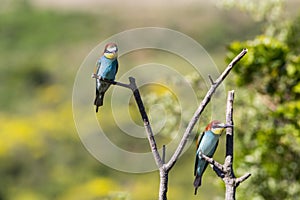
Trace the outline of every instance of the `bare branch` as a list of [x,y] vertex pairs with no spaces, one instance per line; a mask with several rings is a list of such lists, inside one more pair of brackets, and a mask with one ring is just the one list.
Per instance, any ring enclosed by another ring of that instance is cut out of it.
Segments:
[[105,79],[102,79],[98,76],[94,77],[102,81],[110,83],[114,85],[120,86],[132,90],[133,94],[141,115],[147,135],[148,140],[150,145],[151,150],[155,160],[157,166],[160,168],[163,166],[163,161],[159,154],[154,136],[148,116],[145,110],[145,108],[142,100],[137,86],[134,78],[133,77],[129,77],[129,84],[125,84],[120,82],[113,81]]
[[[234,200],[235,198],[236,189],[235,182],[235,177],[234,172],[232,167],[233,163],[233,127],[228,127],[226,130],[226,155],[224,165],[225,174],[223,180],[225,183],[226,190],[225,197],[226,200]],[[233,124],[233,108],[234,92],[233,90],[228,92],[227,104],[226,113],[226,124],[234,125]]]
[[127,84],[119,82],[113,81],[114,80],[105,79],[101,78],[101,77],[96,75],[95,73],[93,77],[94,78],[101,80],[101,81],[109,83],[115,85],[130,89],[132,90],[133,89],[131,84]]
[[248,50],[247,49],[243,49],[240,54],[235,57],[220,76],[219,77],[210,88],[196,111],[190,121],[177,148],[175,152],[169,161],[166,165],[166,169],[171,169],[181,154],[186,144],[191,133],[201,114],[207,105],[209,103],[212,96],[215,92],[218,87],[227,76],[232,69],[235,64],[246,54]]
[[236,187],[241,183],[247,179],[251,176],[251,173],[246,173],[246,174],[236,179]]
[[166,150],[166,145],[163,145],[162,148],[162,160],[163,164],[165,164]]
[[160,183],[159,196],[159,200],[167,200],[168,183],[168,175],[169,171],[160,169]]
[[210,164],[213,165],[213,166],[221,171],[223,171],[223,165],[214,160],[214,159],[207,156],[201,152],[199,152],[199,157],[203,158],[205,160]]
[[[233,148],[234,150],[233,143],[233,127],[229,127],[227,128],[226,129],[226,156],[224,166],[229,170],[231,170],[233,161]],[[226,124],[234,125],[233,122],[233,104],[234,96],[234,92],[233,90],[228,92],[227,104],[226,113]]]
[[142,118],[144,122],[144,127],[145,127],[149,143],[156,163],[159,169],[160,168],[163,166],[163,162],[159,154],[153,132],[146,112],[138,89],[134,78],[133,77],[129,77],[130,85],[131,90],[132,90],[137,104]]

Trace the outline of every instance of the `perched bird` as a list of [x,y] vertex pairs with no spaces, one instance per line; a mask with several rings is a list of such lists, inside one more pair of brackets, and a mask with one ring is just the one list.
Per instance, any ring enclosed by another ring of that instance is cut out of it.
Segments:
[[214,154],[218,145],[219,139],[224,129],[228,127],[232,127],[232,125],[228,125],[220,122],[220,121],[215,120],[210,123],[207,126],[204,132],[200,135],[199,136],[197,142],[197,147],[195,163],[194,174],[195,178],[194,182],[195,192],[195,196],[197,193],[197,188],[201,186],[202,176],[207,167],[208,163],[208,162],[203,159],[199,154],[201,153],[211,158]]
[[94,102],[95,107],[96,105],[96,112],[98,112],[98,107],[102,106],[103,105],[104,95],[105,93],[108,89],[111,84],[107,82],[103,81],[104,80],[114,81],[115,79],[116,74],[118,70],[118,63],[117,59],[118,53],[118,48],[116,44],[114,43],[107,43],[105,47],[104,51],[101,57],[97,61],[94,73],[92,74],[92,78],[96,78],[96,96]]

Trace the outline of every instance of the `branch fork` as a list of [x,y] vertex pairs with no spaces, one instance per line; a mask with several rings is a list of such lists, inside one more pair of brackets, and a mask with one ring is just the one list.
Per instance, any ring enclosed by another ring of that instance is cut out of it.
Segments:
[[212,77],[210,76],[212,75],[208,75],[208,77],[211,83],[211,85],[214,85],[215,83]]

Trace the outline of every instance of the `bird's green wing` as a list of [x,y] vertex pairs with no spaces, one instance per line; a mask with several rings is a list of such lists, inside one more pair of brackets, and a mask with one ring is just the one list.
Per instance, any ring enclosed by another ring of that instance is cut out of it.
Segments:
[[[214,154],[218,145],[219,141],[218,140],[215,146],[207,155],[207,156],[211,158]],[[203,173],[205,171],[208,165],[208,163],[209,162],[205,161],[205,164],[203,168]]]
[[118,60],[116,60],[116,74],[118,71],[119,65],[118,64]]
[[[213,156],[217,148],[219,141],[217,141],[216,145],[214,147],[206,156],[211,157]],[[196,157],[194,169],[194,176],[196,176],[196,173],[198,165],[199,159],[198,154],[196,154]],[[209,163],[205,161],[205,162],[203,169],[203,173],[206,169],[208,164]],[[199,143],[200,143],[202,138],[204,134],[205,133],[203,133],[200,139]]]
[[206,132],[201,132],[203,133],[199,135],[196,142],[196,152],[198,149],[199,145],[202,140],[205,133]]
[[212,150],[207,154],[208,157],[212,157],[214,154],[217,148],[219,141],[219,139],[216,143],[216,144]]
[[[199,145],[201,141],[202,140],[205,133],[204,131],[200,136],[199,134],[196,144],[196,151],[197,152]],[[199,161],[198,154],[196,153],[195,165],[194,168],[194,174],[196,177],[196,172],[198,164],[198,159]]]

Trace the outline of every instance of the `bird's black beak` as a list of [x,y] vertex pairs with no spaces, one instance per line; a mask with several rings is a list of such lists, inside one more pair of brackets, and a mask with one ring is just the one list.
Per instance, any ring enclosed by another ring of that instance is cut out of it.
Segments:
[[232,125],[228,124],[224,124],[223,128],[235,127]]
[[221,125],[216,126],[219,128],[226,128],[233,127],[233,125],[227,124],[223,124]]
[[224,124],[223,123],[213,126],[216,128],[226,128],[233,127],[235,126],[228,124]]

